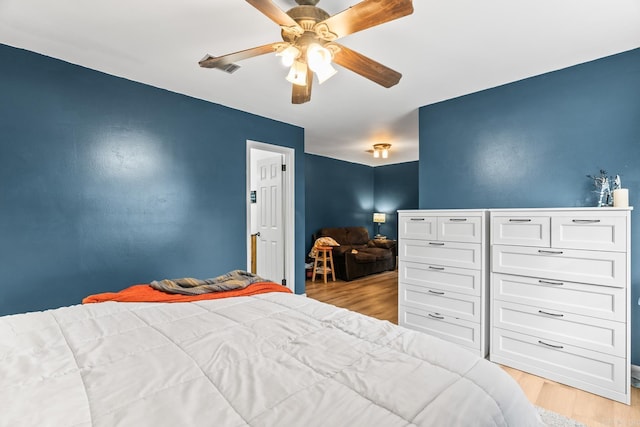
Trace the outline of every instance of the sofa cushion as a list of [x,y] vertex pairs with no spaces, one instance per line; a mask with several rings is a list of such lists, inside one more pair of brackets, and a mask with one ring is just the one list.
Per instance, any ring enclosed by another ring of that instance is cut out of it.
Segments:
[[393,240],[381,240],[373,239],[375,240],[370,240],[368,245],[371,247],[377,247],[381,248],[390,249],[396,246],[396,242]]
[[355,250],[357,252],[364,249],[367,250],[369,249],[367,245],[340,245],[342,246],[335,247],[333,248],[333,252],[334,256],[341,256],[345,254],[345,253],[349,253]]
[[380,248],[375,248],[365,247],[358,250],[358,252],[354,256],[356,262],[361,263],[371,263],[392,258],[392,252],[386,249]]
[[343,256],[345,253],[350,252],[351,252],[352,248],[351,246],[347,245],[340,245],[342,246],[334,247],[333,249],[333,253],[334,257],[337,256]]
[[327,236],[331,237],[337,241],[341,245],[347,245],[350,243],[347,236],[348,232],[347,233],[347,228],[343,227],[339,227],[335,228],[324,228],[320,229],[318,233],[317,232],[318,237],[323,236]]
[[357,263],[372,263],[376,262],[376,255],[374,254],[362,251],[357,252],[359,253],[354,254],[354,258]]
[[376,260],[380,260],[389,259],[392,257],[392,253],[390,250],[382,248],[372,248],[370,247],[362,251],[372,255],[375,256]]
[[355,245],[367,245],[369,238],[368,230],[364,227],[347,227],[347,237],[350,244]]

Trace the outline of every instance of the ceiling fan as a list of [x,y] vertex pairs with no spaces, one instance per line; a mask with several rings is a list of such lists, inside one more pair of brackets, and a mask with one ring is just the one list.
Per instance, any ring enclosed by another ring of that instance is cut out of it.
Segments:
[[310,101],[313,76],[314,72],[321,84],[337,72],[330,63],[333,62],[387,88],[398,83],[402,75],[395,71],[334,41],[340,38],[408,15],[413,12],[412,0],[364,0],[349,8],[332,16],[316,6],[319,0],[295,0],[298,5],[285,12],[270,0],[245,0],[281,27],[282,42],[276,42],[217,57],[208,55],[199,62],[200,67],[224,69],[237,68],[234,62],[269,53],[276,53],[290,69],[287,79],[292,83],[292,104],[300,104]]

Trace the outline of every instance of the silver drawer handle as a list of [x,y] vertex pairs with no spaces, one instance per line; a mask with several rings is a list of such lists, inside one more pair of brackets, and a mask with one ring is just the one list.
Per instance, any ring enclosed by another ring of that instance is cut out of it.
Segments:
[[563,349],[563,346],[559,345],[554,345],[546,343],[540,340],[537,342],[546,346],[558,349]]
[[529,222],[533,221],[531,219],[521,218],[516,218],[514,219],[509,219],[509,222]]
[[563,251],[558,251],[542,250],[538,250],[539,253],[554,254],[563,254]]
[[429,242],[429,245],[431,245],[444,246],[445,244],[446,243],[438,242]]
[[434,270],[442,271],[446,269],[443,267],[438,267],[430,266],[427,268]]
[[423,221],[426,219],[424,218],[410,218],[411,221]]
[[572,222],[577,223],[598,223],[602,221],[598,219],[597,219],[573,219]]
[[467,218],[450,218],[449,221],[454,222],[462,222],[467,221]]
[[445,295],[445,293],[443,292],[439,292],[431,290],[428,290],[428,292],[433,294],[440,295]]
[[563,314],[559,314],[547,312],[542,310],[539,310],[539,313],[556,317],[561,317],[565,316]]
[[539,283],[544,284],[556,286],[562,286],[565,284],[562,282],[556,282],[548,281],[540,279],[539,282]]
[[[439,316],[429,313],[428,315],[433,318],[439,319],[441,320],[445,318],[443,316]],[[437,312],[436,314],[438,314]]]

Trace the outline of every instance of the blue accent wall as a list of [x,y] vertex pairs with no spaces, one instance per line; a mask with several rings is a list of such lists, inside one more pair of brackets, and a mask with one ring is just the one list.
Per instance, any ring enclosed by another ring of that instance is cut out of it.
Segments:
[[374,197],[375,211],[385,213],[386,215],[386,222],[380,226],[380,232],[388,238],[396,240],[398,228],[397,215],[397,210],[408,209],[417,209],[419,205],[418,176],[419,172],[419,161],[396,164],[374,167]]
[[324,227],[363,226],[368,227],[370,233],[374,232],[372,218],[374,203],[374,168],[367,166],[306,153],[305,167],[306,173],[305,179],[306,191],[306,227],[307,233],[305,247],[308,253],[313,244],[312,235]]
[[632,212],[632,363],[640,364],[640,309],[637,303],[640,292],[640,149],[640,48],[631,51],[421,108],[419,112],[420,127],[419,208],[503,208],[596,206],[596,200],[591,181],[585,177],[604,169],[611,175],[621,174],[623,187],[629,188],[630,205],[636,204],[636,210]]
[[312,235],[322,227],[364,226],[368,228],[371,236],[376,235],[375,225],[372,221],[374,212],[383,212],[387,214],[386,223],[381,225],[381,233],[391,239],[397,239],[397,209],[418,209],[418,161],[382,166],[372,167],[310,154],[306,154],[306,229],[308,234],[305,246],[308,251],[313,244]]
[[246,269],[246,139],[294,148],[296,152],[296,293],[304,292],[305,184],[304,129],[200,100],[118,78],[8,46],[0,45],[0,252],[0,269],[4,283],[0,288],[0,315],[77,304],[88,294],[122,289],[132,284],[173,277],[212,277],[234,269]]

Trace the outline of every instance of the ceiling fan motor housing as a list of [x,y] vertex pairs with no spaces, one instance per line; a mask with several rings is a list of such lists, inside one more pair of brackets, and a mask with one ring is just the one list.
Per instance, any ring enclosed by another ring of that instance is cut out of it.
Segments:
[[290,17],[294,20],[306,31],[312,31],[316,23],[323,21],[329,18],[331,16],[325,11],[317,7],[309,5],[301,5],[293,8],[286,12]]

